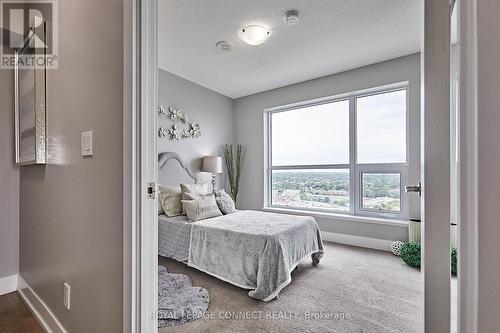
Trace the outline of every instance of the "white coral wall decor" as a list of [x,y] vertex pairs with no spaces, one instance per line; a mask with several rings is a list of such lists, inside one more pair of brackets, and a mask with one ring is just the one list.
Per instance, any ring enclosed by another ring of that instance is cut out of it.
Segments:
[[164,138],[164,137],[168,136],[169,132],[169,130],[164,128],[162,128],[160,127],[158,131],[158,135],[160,138]]
[[400,241],[395,241],[391,243],[391,250],[393,254],[399,256],[401,248],[404,243]]
[[168,137],[172,140],[179,140],[187,138],[197,138],[201,136],[200,125],[194,122],[191,122],[187,114],[183,110],[174,107],[170,107],[166,108],[162,105],[158,105],[158,112],[160,116],[163,116],[175,122],[179,122],[185,124],[185,128],[180,128],[175,124],[170,128],[166,128],[160,127],[157,135],[161,138]]

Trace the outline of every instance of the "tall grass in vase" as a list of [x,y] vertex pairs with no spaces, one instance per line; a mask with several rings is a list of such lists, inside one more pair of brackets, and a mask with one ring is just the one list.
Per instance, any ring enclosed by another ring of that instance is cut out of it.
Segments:
[[236,150],[231,144],[227,144],[222,147],[222,149],[228,175],[230,188],[230,194],[236,205],[239,190],[239,183],[242,170],[246,155],[246,146],[241,144],[236,145]]

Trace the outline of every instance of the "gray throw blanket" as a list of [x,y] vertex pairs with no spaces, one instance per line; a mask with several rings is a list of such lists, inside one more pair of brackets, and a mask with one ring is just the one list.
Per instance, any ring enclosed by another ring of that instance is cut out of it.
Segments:
[[251,290],[248,296],[265,301],[269,301],[276,297],[281,290],[291,282],[291,272],[302,261],[311,256],[314,265],[318,264],[323,252],[323,246],[318,225],[313,217],[288,215],[248,210],[196,222],[192,224],[188,265],[239,287]]

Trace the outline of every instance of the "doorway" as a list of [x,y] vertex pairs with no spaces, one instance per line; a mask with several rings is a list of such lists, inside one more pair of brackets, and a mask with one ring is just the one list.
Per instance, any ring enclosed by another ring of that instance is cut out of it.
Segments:
[[[157,209],[155,200],[148,199],[148,190],[149,183],[156,183],[157,175],[157,164],[150,161],[157,161],[158,152],[156,143],[158,130],[156,111],[153,116],[149,114],[143,114],[141,125],[142,135],[141,146],[142,158],[141,179],[144,198],[141,203],[142,220],[141,227],[141,245],[140,249],[141,265],[140,275],[141,279],[141,326],[145,331],[152,332],[156,329],[157,322],[155,316],[150,314],[157,313],[157,273],[158,233]],[[449,288],[450,278],[448,269],[447,282],[443,279],[444,271],[441,267],[450,262],[449,245],[445,252],[444,247],[449,241],[450,229],[447,221],[447,237],[443,233],[444,226],[440,226],[438,230],[433,230],[434,226],[424,227],[424,243],[432,239],[432,245],[424,247],[423,256],[426,263],[424,267],[424,278],[427,282],[424,286],[424,294],[426,298],[424,327],[428,327],[425,332],[441,332],[446,331],[446,324],[442,323],[442,317],[449,318],[446,313],[449,309],[449,303],[443,307],[442,298],[434,300],[434,288],[439,285],[439,291],[445,293]],[[158,103],[157,88],[158,82],[156,70],[157,56],[156,52],[158,37],[156,29],[157,16],[157,4],[144,4],[142,8],[142,59],[141,70],[142,110],[157,110]],[[443,3],[435,4],[426,1],[426,23],[435,24],[434,28],[449,32],[450,26],[446,26],[442,19],[446,11]],[[441,90],[433,90],[426,93],[427,100],[421,104],[428,110],[435,107],[435,103],[445,103],[443,99],[445,85],[442,80],[437,80],[442,76],[430,77],[428,72],[425,80],[433,80],[425,87],[430,90],[435,79]],[[435,121],[424,129],[423,133],[429,144],[437,139],[442,143],[443,134],[450,133],[450,117],[448,112],[448,131],[441,132],[444,127],[437,129]],[[429,34],[429,43],[424,50],[428,52],[429,59],[438,59],[449,64],[450,58],[445,59],[443,54],[435,53],[434,37]],[[427,200],[434,190],[432,184],[424,182],[423,188],[424,196]],[[450,192],[450,182],[441,185],[436,191],[441,194]],[[450,173],[445,162],[435,167],[441,172]],[[435,68],[427,67],[437,65],[431,62],[424,62],[422,68],[424,72]],[[443,153],[446,149],[440,146],[429,152],[433,156],[438,152]],[[448,76],[447,95],[448,101],[448,110],[450,109],[449,88],[449,74]],[[423,214],[424,224],[426,219],[431,220],[437,217]],[[439,138],[428,134],[440,131]],[[438,220],[450,221],[449,217],[438,217]],[[448,157],[450,157],[449,142],[450,135],[448,135]],[[434,211],[429,205],[425,205],[424,209],[430,210]],[[448,192],[441,192],[442,189],[448,185]],[[433,314],[434,307],[439,307],[439,311]],[[439,119],[442,126],[447,119]],[[155,193],[155,184],[149,191]],[[426,180],[436,175],[428,174]],[[429,165],[427,170],[432,170],[433,166]],[[435,253],[442,253],[438,257]],[[147,224],[146,221],[155,221]],[[447,13],[449,19],[449,6]],[[430,14],[431,8],[434,14]]]

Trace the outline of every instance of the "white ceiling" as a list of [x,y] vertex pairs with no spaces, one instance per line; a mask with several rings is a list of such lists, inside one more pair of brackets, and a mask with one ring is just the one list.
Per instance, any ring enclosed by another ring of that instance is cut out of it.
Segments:
[[[347,70],[418,52],[420,48],[420,24],[422,13],[421,1],[408,0],[197,0],[159,0],[159,67],[170,72],[232,98],[236,98]],[[271,28],[272,34],[267,42],[259,46],[250,46],[241,41],[238,36],[239,29],[249,24],[263,24]],[[291,8],[300,11],[300,23],[292,27],[284,23],[283,14]],[[223,52],[216,49],[215,44],[223,40],[234,43],[234,51]]]

